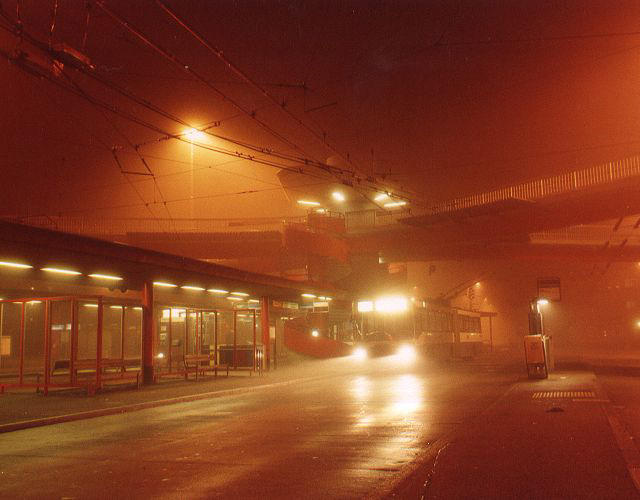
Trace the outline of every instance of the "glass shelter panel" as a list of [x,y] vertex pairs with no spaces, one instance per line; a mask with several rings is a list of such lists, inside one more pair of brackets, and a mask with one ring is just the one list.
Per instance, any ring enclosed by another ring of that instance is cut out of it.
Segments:
[[52,301],[50,313],[50,342],[51,366],[54,366],[56,360],[71,360],[72,318],[72,302],[66,301]]
[[77,360],[95,360],[97,355],[97,337],[98,315],[98,304],[95,302],[80,301],[78,305],[78,349]]
[[185,351],[186,331],[186,310],[179,308],[171,308],[171,325],[170,332],[171,342],[170,340],[169,367],[170,371],[178,371],[182,370]]
[[233,353],[234,351],[234,331],[235,327],[234,320],[234,311],[219,311],[218,314],[217,333],[218,343],[218,363],[234,365]]
[[123,338],[122,334],[123,320],[123,306],[117,305],[105,305],[103,307],[103,326],[102,349],[102,357],[106,359],[120,359],[122,356],[122,344]]
[[125,309],[123,335],[124,333],[124,340],[123,344],[124,348],[123,357],[126,359],[140,359],[142,352],[142,307],[126,307]]
[[202,336],[201,343],[201,353],[204,354],[214,353],[216,344],[216,312],[212,311],[203,311],[201,314]]
[[44,361],[45,321],[45,303],[41,301],[28,301],[25,306],[25,330],[24,353],[24,368],[25,382],[35,382],[35,378],[37,374],[43,375]]
[[20,356],[21,321],[22,313],[22,303],[5,302],[0,304],[0,374],[5,375],[12,374],[17,376],[19,370]]
[[236,342],[238,346],[253,346],[254,336],[254,332],[253,328],[254,324],[254,315],[253,311],[236,311]]
[[188,310],[186,316],[187,320],[186,325],[186,333],[185,354],[197,354],[199,349],[200,341],[198,333],[200,328],[199,315],[195,310]]

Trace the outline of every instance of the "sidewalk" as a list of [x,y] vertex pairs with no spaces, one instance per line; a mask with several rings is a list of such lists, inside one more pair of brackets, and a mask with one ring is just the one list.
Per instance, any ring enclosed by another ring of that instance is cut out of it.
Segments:
[[632,477],[634,470],[628,459],[628,442],[623,439],[610,418],[613,408],[594,374],[583,372],[554,372],[548,380],[524,381],[514,385],[501,399],[442,444],[428,468],[421,471],[420,487],[425,498],[574,498],[623,499],[640,498]]
[[321,372],[323,377],[329,376],[336,363],[331,361],[320,361],[311,366],[299,367],[285,367],[260,374],[254,373],[230,371],[229,378],[224,375],[199,377],[197,382],[192,374],[189,380],[163,378],[159,383],[137,389],[120,386],[109,388],[93,396],[87,396],[84,390],[70,390],[52,391],[46,397],[41,393],[37,393],[32,389],[7,392],[0,396],[0,433],[31,427],[67,421],[133,411],[151,407],[245,392],[280,385],[299,383],[317,378]]

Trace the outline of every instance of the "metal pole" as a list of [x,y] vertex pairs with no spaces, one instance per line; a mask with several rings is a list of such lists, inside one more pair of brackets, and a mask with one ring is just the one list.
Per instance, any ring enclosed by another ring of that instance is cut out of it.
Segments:
[[3,319],[4,307],[4,303],[0,303],[0,368],[2,368],[3,362],[2,342],[3,330]]
[[101,388],[102,379],[102,375],[101,371],[102,369],[103,339],[103,310],[104,304],[101,296],[98,300],[97,334],[97,338],[96,340],[97,344],[96,355],[96,388],[99,389]]
[[70,381],[71,385],[75,385],[77,381],[77,374],[75,368],[77,358],[78,346],[78,302],[76,299],[72,299],[71,304],[71,345],[69,361],[70,377]]
[[265,296],[261,298],[261,323],[263,346],[263,368],[270,369],[270,360],[271,356],[270,343],[269,320],[269,298]]
[[169,369],[169,373],[173,372],[172,371],[172,353],[173,349],[172,334],[172,326],[173,308],[169,307],[169,327],[168,338],[169,342],[168,343],[168,355]]
[[20,349],[19,372],[19,384],[22,385],[24,381],[24,365],[25,329],[25,301],[22,302],[21,313],[20,336]]
[[257,353],[256,340],[256,318],[255,309],[253,312],[253,370],[255,373],[256,369],[256,357]]
[[44,337],[44,350],[45,348],[44,357],[44,396],[48,395],[48,389],[50,382],[51,352],[50,337],[51,332],[50,325],[50,310],[51,304],[49,300],[45,300],[44,304],[45,310],[45,317],[44,322],[45,326]]
[[[121,354],[120,359],[124,361],[125,357],[125,310],[126,308],[123,304],[122,308],[121,319]],[[126,371],[125,367],[123,362],[122,367],[122,372]]]
[[233,364],[235,370],[237,367],[237,311],[234,310],[233,313]]
[[218,314],[217,310],[214,314],[214,364],[219,364],[218,355]]
[[142,356],[143,384],[152,384],[154,381],[154,341],[155,341],[154,328],[153,305],[154,307],[153,284],[149,281],[145,281],[143,285],[142,302]]

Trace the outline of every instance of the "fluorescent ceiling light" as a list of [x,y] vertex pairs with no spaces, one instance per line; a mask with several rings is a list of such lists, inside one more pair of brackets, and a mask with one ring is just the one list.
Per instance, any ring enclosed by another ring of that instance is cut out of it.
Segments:
[[183,285],[185,286],[181,286],[182,289],[198,291],[203,291],[206,289],[202,287],[187,285]]
[[79,275],[82,273],[73,270],[58,268],[54,268],[49,267],[45,268],[41,268],[42,271],[60,274],[71,275]]
[[316,295],[308,293],[302,293],[301,296],[307,298],[316,298]]
[[166,287],[177,287],[177,285],[171,283],[161,282],[153,282],[154,287],[155,286]]
[[261,302],[257,299],[249,299],[248,302],[251,303],[258,303]]
[[90,274],[89,277],[100,279],[116,281],[120,281],[124,279],[123,278],[118,276],[99,274],[93,273],[95,274]]
[[226,297],[227,300],[236,301],[242,301],[243,299],[239,297],[234,297],[228,296],[230,297]]
[[379,193],[374,197],[374,201],[382,201],[388,198],[388,194],[386,193]]
[[405,201],[396,201],[392,202],[389,202],[384,204],[383,206],[386,208],[392,208],[397,207],[404,206],[408,203]]
[[248,293],[240,292],[231,292],[231,296],[232,295],[243,297],[248,297],[249,295]]
[[220,289],[208,289],[207,291],[212,293],[221,294],[226,294],[230,293],[226,290]]
[[28,269],[33,268],[33,266],[25,264],[13,262],[4,261],[0,261],[0,266],[7,267],[22,269]]
[[305,200],[298,200],[297,203],[302,205],[311,206],[320,206],[320,203],[315,201]]

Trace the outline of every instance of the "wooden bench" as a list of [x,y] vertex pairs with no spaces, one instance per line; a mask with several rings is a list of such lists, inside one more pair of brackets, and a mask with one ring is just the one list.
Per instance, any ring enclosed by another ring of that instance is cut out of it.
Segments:
[[215,363],[215,358],[212,352],[211,354],[186,354],[183,359],[184,367],[184,376],[187,380],[190,373],[195,373],[196,381],[200,373],[203,377],[205,373],[213,371],[216,378],[219,370],[226,370],[227,378],[229,375],[229,364],[219,364]]
[[[116,382],[121,381],[126,382],[135,379],[136,388],[139,388],[141,383],[141,360],[137,358],[103,358],[101,361],[101,386],[106,382]],[[86,387],[89,394],[95,393],[96,387],[96,360],[86,359],[77,360],[74,364],[75,385]],[[54,361],[51,371],[51,377],[70,376],[70,359],[59,359]],[[40,384],[40,380],[41,374],[37,374],[37,384]],[[136,368],[136,370],[129,370],[127,369]]]

